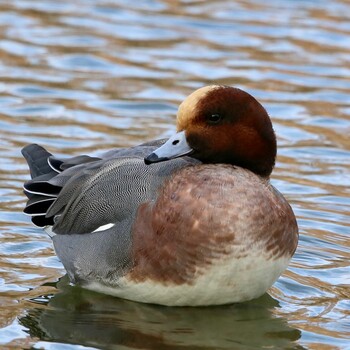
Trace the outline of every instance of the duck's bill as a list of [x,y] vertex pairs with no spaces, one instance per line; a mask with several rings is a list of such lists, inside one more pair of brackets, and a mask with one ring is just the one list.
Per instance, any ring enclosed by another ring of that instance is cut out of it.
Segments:
[[148,164],[165,161],[187,155],[191,154],[194,150],[187,144],[185,133],[186,132],[182,131],[177,133],[168,139],[164,144],[149,155],[144,159],[145,163]]

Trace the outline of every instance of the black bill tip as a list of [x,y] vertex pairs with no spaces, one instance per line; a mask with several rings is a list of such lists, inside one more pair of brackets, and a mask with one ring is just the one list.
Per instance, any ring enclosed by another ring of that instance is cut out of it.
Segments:
[[169,158],[165,157],[158,157],[155,153],[151,153],[150,155],[144,158],[144,161],[146,165],[148,165],[154,163],[165,161],[169,160]]

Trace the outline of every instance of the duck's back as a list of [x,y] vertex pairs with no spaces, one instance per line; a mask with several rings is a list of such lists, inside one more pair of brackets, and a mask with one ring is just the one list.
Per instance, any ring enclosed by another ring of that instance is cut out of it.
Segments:
[[163,141],[157,141],[128,149],[121,149],[110,151],[100,157],[81,156],[62,160],[54,157],[39,145],[29,145],[22,151],[31,169],[32,180],[28,181],[24,186],[28,201],[24,212],[32,216],[32,221],[38,226],[45,227],[52,237],[56,253],[64,265],[72,281],[75,282],[89,278],[103,279],[107,276],[121,276],[132,264],[130,252],[131,240],[131,230],[139,204],[155,200],[158,190],[171,174],[182,168],[199,162],[188,158],[177,159],[170,162],[156,164],[150,167],[145,165],[143,158]]

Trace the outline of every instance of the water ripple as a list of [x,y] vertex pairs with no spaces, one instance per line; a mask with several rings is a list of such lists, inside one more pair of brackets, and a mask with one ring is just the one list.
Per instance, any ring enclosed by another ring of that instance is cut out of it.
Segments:
[[[349,173],[350,92],[349,1],[244,1],[148,0],[139,2],[99,0],[54,1],[44,0],[0,1],[0,22],[2,27],[0,45],[0,107],[0,243],[0,300],[5,309],[0,318],[0,344],[8,347],[27,348],[31,347],[56,348],[72,343],[71,347],[190,349],[272,348],[279,349],[349,349],[350,222]],[[214,83],[233,85],[247,90],[263,103],[273,120],[279,146],[277,163],[271,181],[288,199],[296,213],[300,230],[300,244],[289,268],[264,297],[252,302],[220,308],[198,309],[170,309],[132,303],[71,287],[65,278],[55,284],[65,271],[53,252],[50,239],[40,230],[33,227],[22,211],[25,200],[21,188],[29,173],[19,151],[26,143],[37,142],[62,156],[98,152],[114,147],[132,146],[150,139],[169,136],[175,129],[174,124],[177,107],[184,97],[198,87]]]

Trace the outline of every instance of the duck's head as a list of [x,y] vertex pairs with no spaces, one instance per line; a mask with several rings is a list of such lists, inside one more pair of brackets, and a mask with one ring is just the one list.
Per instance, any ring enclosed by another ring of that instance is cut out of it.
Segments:
[[186,98],[179,107],[177,118],[177,133],[171,137],[168,141],[144,159],[147,164],[163,161],[187,155],[206,163],[226,163],[246,168],[261,176],[268,177],[271,173],[274,166],[276,154],[276,139],[271,121],[266,111],[260,103],[248,93],[234,87],[213,85],[198,89]]

